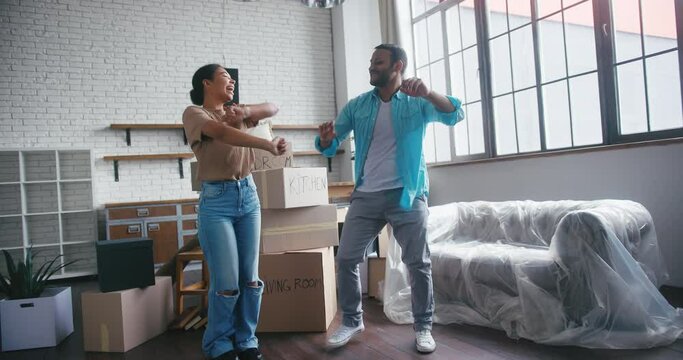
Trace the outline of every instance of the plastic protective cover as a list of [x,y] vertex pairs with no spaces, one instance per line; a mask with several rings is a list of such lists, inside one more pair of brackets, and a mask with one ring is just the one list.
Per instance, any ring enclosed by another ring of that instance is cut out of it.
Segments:
[[[656,288],[668,277],[661,258],[653,222],[649,212],[641,205],[632,201],[603,200],[599,201],[534,201],[453,203],[429,208],[428,237],[431,254],[435,305],[434,322],[442,324],[470,324],[502,329],[512,338],[524,338],[544,344],[623,349],[644,348],[673,343],[683,333],[683,312],[669,305]],[[387,259],[384,295],[384,312],[395,323],[413,323],[407,267],[401,262],[401,250],[395,241],[390,241]]]

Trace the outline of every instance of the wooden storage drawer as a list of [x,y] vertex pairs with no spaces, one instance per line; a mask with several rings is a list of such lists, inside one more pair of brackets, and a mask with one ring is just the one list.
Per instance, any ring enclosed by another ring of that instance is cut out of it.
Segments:
[[182,205],[182,213],[183,215],[192,214],[197,214],[198,212],[198,204],[185,204],[187,205]]
[[196,237],[198,236],[196,235],[184,235],[183,238],[183,246],[187,245],[190,241]]
[[198,228],[197,223],[198,225],[197,220],[183,220],[183,230],[197,230]]
[[109,225],[109,239],[112,240],[131,238],[139,238],[143,237],[143,223],[141,221],[140,223],[117,225]]
[[145,206],[125,208],[116,208],[108,210],[109,219],[112,220],[126,219],[145,218],[149,217],[176,216],[176,205],[170,205],[168,206]]
[[171,221],[151,222],[145,224],[148,237],[153,239],[154,253],[154,263],[164,263],[171,259],[176,253],[178,249],[178,235],[177,222],[174,220]]

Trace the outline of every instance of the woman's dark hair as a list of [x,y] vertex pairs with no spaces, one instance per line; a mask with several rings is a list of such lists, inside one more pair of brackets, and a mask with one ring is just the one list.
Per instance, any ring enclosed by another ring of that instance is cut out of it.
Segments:
[[209,64],[201,67],[194,73],[192,80],[192,86],[193,88],[190,92],[190,97],[193,104],[198,105],[202,105],[204,101],[204,93],[203,80],[213,80],[215,72],[218,68],[223,68],[223,66],[216,64]]

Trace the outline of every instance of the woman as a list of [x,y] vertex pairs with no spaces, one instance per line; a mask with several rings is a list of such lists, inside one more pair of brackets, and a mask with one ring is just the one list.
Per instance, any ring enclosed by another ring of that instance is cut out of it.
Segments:
[[188,106],[183,115],[183,124],[189,143],[198,161],[197,177],[202,183],[198,218],[199,226],[199,238],[210,273],[208,323],[203,339],[203,350],[210,359],[261,359],[255,332],[259,314],[263,284],[258,277],[258,266],[260,227],[260,205],[250,170],[254,160],[253,148],[263,149],[279,156],[285,152],[287,144],[281,137],[270,141],[246,134],[244,130],[257,124],[260,119],[272,116],[278,111],[277,107],[269,103],[243,106],[224,106],[233,96],[235,82],[221,65],[210,64],[197,69],[192,80],[191,100],[196,106]]

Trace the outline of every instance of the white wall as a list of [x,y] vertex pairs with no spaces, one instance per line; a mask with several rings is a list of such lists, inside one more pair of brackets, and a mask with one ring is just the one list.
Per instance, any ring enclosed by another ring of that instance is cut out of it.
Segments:
[[544,157],[447,166],[430,168],[430,206],[452,202],[481,200],[494,201],[517,200],[561,200],[626,199],[641,203],[649,210],[653,217],[662,253],[671,276],[668,285],[683,286],[683,233],[683,160],[683,143],[638,147]]
[[[380,19],[378,1],[347,1],[341,6],[332,9],[332,15],[335,69],[336,97],[339,112],[348,101],[359,95],[373,88],[369,83],[369,62],[375,47],[381,43]],[[345,181],[354,181],[352,154],[353,148],[352,141],[346,141],[343,146],[346,153],[341,156],[343,160],[341,167],[341,179]]]
[[[0,135],[3,139],[0,149],[48,148],[53,149],[93,149],[94,169],[95,207],[110,202],[153,200],[196,197],[190,188],[189,161],[184,161],[185,180],[179,178],[177,160],[120,161],[120,182],[115,182],[112,162],[102,160],[103,155],[190,152],[179,130],[132,131],[132,147],[126,147],[125,132],[108,129],[111,123],[180,123],[183,109],[190,104],[191,75],[200,66],[214,61],[240,70],[240,99],[243,104],[270,100],[281,107],[275,123],[317,123],[332,119],[336,116],[330,10],[305,8],[297,1],[267,0],[244,2],[229,0],[174,0],[170,1],[136,0],[99,1],[95,0],[9,0],[0,2]],[[313,149],[313,131],[280,133],[291,140],[296,151]],[[298,166],[326,166],[326,162],[320,155],[294,159]],[[338,159],[329,180],[336,181],[339,177]]]

